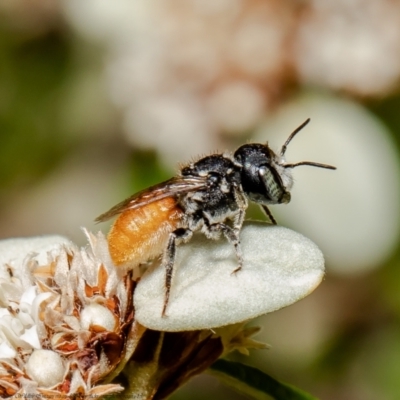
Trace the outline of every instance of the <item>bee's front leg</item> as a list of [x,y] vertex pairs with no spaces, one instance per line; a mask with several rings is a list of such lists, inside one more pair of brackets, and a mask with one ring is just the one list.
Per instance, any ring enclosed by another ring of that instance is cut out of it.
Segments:
[[248,202],[241,188],[236,188],[235,192],[235,197],[238,208],[238,211],[233,221],[234,221],[233,226],[237,235],[239,235],[241,229],[244,221],[245,217],[246,210],[248,206]]
[[277,223],[274,217],[269,209],[266,205],[262,205],[260,206],[264,213],[269,219],[270,221],[273,225],[277,225]]
[[167,246],[163,256],[162,265],[164,265],[166,271],[165,288],[165,295],[163,308],[162,313],[162,317],[166,317],[166,310],[169,300],[171,285],[172,281],[173,269],[175,263],[176,255],[176,248],[177,242],[184,242],[189,240],[194,233],[189,229],[183,228],[179,228],[174,231],[170,234]]

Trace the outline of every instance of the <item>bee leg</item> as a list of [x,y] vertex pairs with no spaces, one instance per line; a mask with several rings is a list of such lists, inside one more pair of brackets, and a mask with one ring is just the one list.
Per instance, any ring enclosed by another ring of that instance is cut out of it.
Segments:
[[169,300],[173,271],[174,264],[175,262],[177,241],[181,242],[186,241],[192,236],[193,232],[188,229],[181,228],[174,231],[170,234],[166,250],[165,250],[162,263],[165,267],[166,271],[165,288],[165,295],[163,308],[162,313],[162,317],[166,317],[166,310]]
[[262,205],[260,206],[263,211],[273,225],[277,225],[277,223],[271,212],[267,206],[266,205]]
[[240,244],[239,236],[239,232],[237,229],[233,229],[229,226],[223,223],[216,223],[209,226],[209,230],[212,234],[212,232],[222,232],[229,242],[233,244],[238,262],[238,267],[231,273],[233,274],[237,272],[242,268],[243,264],[243,256]]
[[236,189],[235,194],[236,201],[239,207],[238,213],[237,214],[234,220],[234,228],[238,236],[242,227],[245,217],[245,213],[248,206],[248,203],[246,198],[242,190]]
[[241,209],[237,215],[237,216],[234,221],[233,226],[236,237],[237,235],[238,237],[243,224],[245,216],[245,209]]

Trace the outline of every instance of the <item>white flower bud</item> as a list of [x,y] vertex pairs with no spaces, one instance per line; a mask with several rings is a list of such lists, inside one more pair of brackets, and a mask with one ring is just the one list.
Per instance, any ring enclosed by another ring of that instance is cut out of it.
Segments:
[[241,270],[236,273],[232,273],[237,267],[237,261],[232,246],[224,237],[219,241],[208,240],[202,235],[196,235],[189,243],[178,248],[170,297],[165,317],[161,316],[165,292],[165,271],[159,267],[146,273],[139,282],[135,292],[134,299],[136,313],[135,318],[141,324],[151,329],[167,331],[178,331],[213,328],[247,320],[292,304],[312,292],[324,277],[324,259],[322,253],[314,243],[300,234],[279,226],[270,226],[264,223],[251,222],[244,225],[240,236],[244,259],[244,264]]
[[61,382],[64,376],[65,368],[63,360],[56,352],[49,350],[35,350],[31,355],[26,365],[26,371],[32,379],[33,379],[40,385],[44,387],[52,387]]
[[114,314],[107,308],[101,305],[96,303],[92,303],[85,307],[82,311],[80,317],[81,321],[81,325],[83,329],[89,330],[91,325],[95,325],[103,327],[106,331],[113,331],[116,327],[116,320]]

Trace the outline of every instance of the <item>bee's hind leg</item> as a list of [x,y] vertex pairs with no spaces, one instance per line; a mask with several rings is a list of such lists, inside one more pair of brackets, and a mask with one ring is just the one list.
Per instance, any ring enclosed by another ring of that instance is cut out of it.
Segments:
[[193,233],[190,229],[180,228],[170,234],[167,246],[163,256],[162,265],[164,265],[166,270],[165,287],[165,292],[164,303],[162,313],[162,317],[166,317],[166,309],[168,305],[173,273],[173,269],[175,261],[176,255],[176,248],[177,242],[184,242],[190,239]]

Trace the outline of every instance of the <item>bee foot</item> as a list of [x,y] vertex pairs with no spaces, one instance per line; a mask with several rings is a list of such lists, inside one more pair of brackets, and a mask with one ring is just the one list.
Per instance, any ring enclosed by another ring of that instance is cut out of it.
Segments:
[[242,269],[242,266],[238,266],[234,271],[232,271],[231,275],[235,274]]

